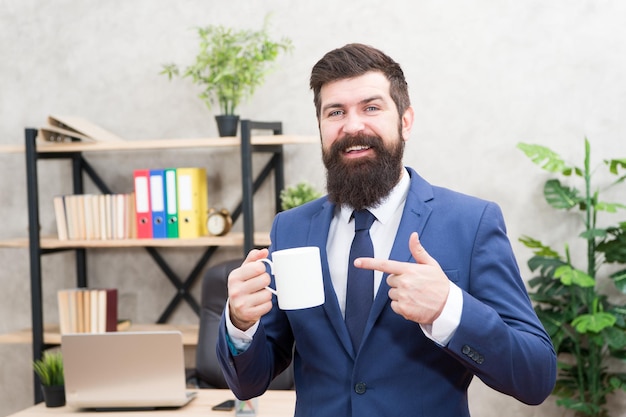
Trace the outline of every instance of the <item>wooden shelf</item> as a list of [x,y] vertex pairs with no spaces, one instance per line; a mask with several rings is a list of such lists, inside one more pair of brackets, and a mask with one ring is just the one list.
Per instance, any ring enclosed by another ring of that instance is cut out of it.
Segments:
[[[26,171],[29,218],[30,223],[28,238],[0,239],[0,247],[28,248],[31,267],[30,272],[32,324],[31,329],[0,337],[0,344],[4,341],[28,342],[32,343],[33,359],[39,359],[47,346],[60,343],[59,332],[44,323],[42,307],[43,302],[41,257],[58,251],[69,250],[74,252],[76,268],[76,286],[87,287],[87,249],[110,248],[145,248],[150,256],[175,287],[175,291],[170,302],[155,322],[166,323],[181,302],[185,302],[200,316],[201,309],[200,304],[189,291],[217,249],[224,246],[240,247],[245,254],[255,246],[268,246],[270,243],[268,233],[255,233],[254,222],[254,195],[265,181],[273,179],[276,213],[280,210],[279,194],[284,187],[284,145],[319,144],[319,136],[282,135],[282,122],[266,122],[241,120],[240,137],[132,140],[89,142],[44,142],[35,128],[26,128],[24,146],[10,145],[0,145],[0,153],[24,153],[26,160]],[[40,210],[38,202],[38,161],[46,159],[72,160],[72,178],[75,194],[84,193],[83,178],[90,178],[102,192],[109,192],[107,186],[84,157],[83,153],[108,152],[171,150],[191,151],[195,149],[217,150],[233,148],[239,151],[241,159],[241,189],[242,195],[237,217],[243,216],[243,223],[239,233],[231,233],[222,237],[204,237],[193,239],[135,239],[113,240],[69,240],[61,241],[56,237],[42,237],[38,226]],[[171,269],[158,248],[174,248],[179,247],[197,247],[204,252],[190,269],[187,277],[181,277]],[[258,153],[270,155],[257,175],[253,175],[253,154]],[[197,325],[184,331],[185,344],[192,345],[197,343]],[[154,325],[133,325],[130,330],[155,329]],[[270,136],[251,135],[253,131],[259,132],[263,131],[272,132]],[[181,330],[181,326],[159,325],[157,329],[174,328]],[[35,389],[35,401],[41,401],[41,390]],[[34,376],[35,386],[39,380]]]
[[[236,147],[240,145],[241,138],[237,137],[224,137],[220,138],[194,138],[160,139],[106,142],[70,142],[58,143],[37,141],[37,151],[44,153],[83,152],[148,150],[171,149],[198,148],[223,147]],[[251,145],[276,145],[319,144],[319,138],[315,136],[291,135],[271,135],[267,136],[252,136]],[[16,153],[25,151],[25,147],[21,145],[1,145],[0,153]]]
[[[222,246],[242,246],[244,238],[243,233],[230,233],[225,236],[217,237],[209,236],[191,239],[122,239],[100,240],[62,240],[52,237],[41,237],[40,244],[42,249],[85,248],[113,248],[136,247],[140,248],[145,247],[166,247],[170,248],[181,247],[199,247]],[[28,248],[29,244],[28,238],[0,239],[0,247],[11,248]],[[254,235],[255,244],[259,246],[269,246],[270,242],[268,233],[261,233],[259,232]]]
[[[183,338],[183,344],[186,346],[196,346],[198,341],[199,324],[184,324],[180,325],[170,324],[132,324],[126,331],[153,331],[176,330],[181,331]],[[31,329],[24,329],[14,332],[0,335],[0,344],[32,344],[32,334]],[[61,337],[58,325],[44,325],[44,343],[51,345],[60,345],[61,341]]]

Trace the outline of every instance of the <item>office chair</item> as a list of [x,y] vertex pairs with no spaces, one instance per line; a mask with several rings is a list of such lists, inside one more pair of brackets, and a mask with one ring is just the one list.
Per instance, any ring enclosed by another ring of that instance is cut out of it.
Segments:
[[[195,384],[200,388],[209,388],[228,389],[216,356],[216,346],[221,316],[227,299],[227,279],[230,272],[241,265],[242,259],[236,259],[217,264],[207,270],[203,278],[201,293],[201,314],[196,355]],[[291,364],[287,369],[275,378],[270,385],[268,389],[285,390],[294,389],[293,370]]]

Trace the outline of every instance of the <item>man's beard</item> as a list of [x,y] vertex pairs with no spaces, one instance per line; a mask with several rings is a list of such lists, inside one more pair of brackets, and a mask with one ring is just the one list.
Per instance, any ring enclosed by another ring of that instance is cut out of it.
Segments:
[[[399,180],[401,174],[404,142],[398,134],[398,141],[386,148],[382,138],[360,134],[356,136],[345,136],[333,143],[329,150],[323,149],[323,161],[327,171],[327,189],[329,200],[338,205],[347,205],[356,210],[378,206],[389,194]],[[352,160],[344,157],[344,150],[353,145],[361,145],[368,146],[374,151],[375,157],[365,157]]]

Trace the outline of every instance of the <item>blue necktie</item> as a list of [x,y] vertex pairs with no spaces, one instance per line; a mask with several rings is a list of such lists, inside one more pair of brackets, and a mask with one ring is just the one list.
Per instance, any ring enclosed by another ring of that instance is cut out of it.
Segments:
[[355,222],[355,234],[350,251],[348,271],[346,299],[345,320],[352,342],[354,350],[357,351],[360,345],[365,325],[373,302],[374,290],[374,272],[371,270],[362,269],[354,267],[354,259],[361,257],[374,257],[374,252],[373,245],[370,237],[369,230],[375,219],[375,216],[367,210],[353,211]]

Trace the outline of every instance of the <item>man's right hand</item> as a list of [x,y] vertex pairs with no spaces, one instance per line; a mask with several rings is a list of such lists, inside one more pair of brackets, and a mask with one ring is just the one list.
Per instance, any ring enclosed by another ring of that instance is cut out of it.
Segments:
[[262,316],[270,311],[272,307],[272,293],[264,288],[270,284],[270,276],[266,271],[266,267],[265,263],[256,261],[266,258],[269,253],[268,249],[253,249],[248,254],[242,265],[230,273],[228,279],[229,313],[232,324],[240,330],[245,331],[254,325]]

